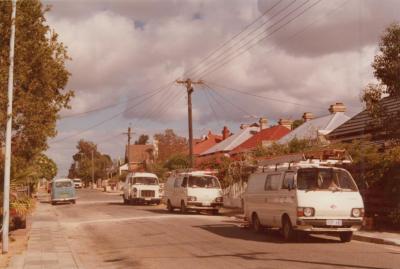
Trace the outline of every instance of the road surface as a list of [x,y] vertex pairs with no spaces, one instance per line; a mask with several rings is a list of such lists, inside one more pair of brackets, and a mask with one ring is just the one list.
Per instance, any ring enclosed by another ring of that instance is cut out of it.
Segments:
[[120,196],[104,193],[94,190],[78,190],[79,199],[75,205],[69,204],[54,206],[57,217],[63,228],[68,244],[82,268],[209,268],[325,268],[400,268],[400,248],[396,247],[353,241],[349,243],[341,243],[336,237],[311,236],[301,243],[284,243],[278,233],[256,234],[248,229],[240,228],[238,220],[231,217],[189,213],[182,216],[179,212],[169,214],[163,206],[144,206],[124,205]]

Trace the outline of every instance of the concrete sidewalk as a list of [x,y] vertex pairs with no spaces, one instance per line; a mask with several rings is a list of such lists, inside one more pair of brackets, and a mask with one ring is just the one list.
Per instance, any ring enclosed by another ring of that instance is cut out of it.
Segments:
[[32,225],[28,241],[27,250],[20,255],[12,257],[8,268],[13,269],[40,269],[44,268],[49,269],[55,268],[60,269],[67,269],[82,268],[78,263],[70,247],[69,247],[67,239],[63,233],[62,228],[57,219],[55,211],[49,203],[44,203],[42,196],[41,198],[42,202],[38,202],[37,207],[32,217]]

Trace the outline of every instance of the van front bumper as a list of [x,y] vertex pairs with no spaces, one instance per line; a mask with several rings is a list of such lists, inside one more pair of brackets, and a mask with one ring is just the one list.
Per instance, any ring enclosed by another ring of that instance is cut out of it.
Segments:
[[223,203],[212,202],[212,203],[193,202],[187,202],[187,206],[185,206],[189,209],[197,209],[201,210],[214,209],[218,209],[222,207],[223,205]]
[[76,197],[71,197],[69,198],[63,198],[51,199],[52,202],[57,202],[68,201],[75,200],[78,198]]
[[296,225],[294,229],[302,231],[311,232],[353,232],[360,230],[360,229],[362,225],[362,219],[341,219],[343,225],[339,226],[326,225],[327,220],[325,219],[300,219],[296,221]]
[[143,203],[147,202],[154,203],[159,203],[161,202],[161,198],[145,197],[147,198],[141,197],[137,197],[135,198],[131,198],[130,200],[134,202]]

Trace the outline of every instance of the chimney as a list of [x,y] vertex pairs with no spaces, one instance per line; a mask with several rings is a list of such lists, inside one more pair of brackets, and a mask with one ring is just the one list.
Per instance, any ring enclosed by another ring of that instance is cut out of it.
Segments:
[[329,111],[332,114],[339,112],[344,112],[346,111],[346,107],[343,103],[339,102],[336,103],[331,105],[330,104]]
[[293,121],[288,119],[280,119],[278,123],[280,125],[290,130],[292,130],[292,125]]
[[230,132],[228,128],[225,126],[224,125],[222,132],[222,140],[224,140],[230,136]]
[[262,117],[259,119],[259,123],[260,131],[267,128],[268,126],[267,127],[268,123],[268,119],[264,117]]
[[311,112],[305,112],[302,117],[305,123],[306,122],[311,120],[315,117],[314,116]]
[[241,124],[240,127],[240,129],[245,129],[249,127],[251,125],[247,124]]

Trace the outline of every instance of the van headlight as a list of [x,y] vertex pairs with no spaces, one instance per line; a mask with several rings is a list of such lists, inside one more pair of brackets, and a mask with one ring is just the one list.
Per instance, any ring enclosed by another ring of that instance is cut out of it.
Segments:
[[224,202],[223,201],[223,197],[217,197],[215,200],[215,202],[220,203]]
[[188,196],[187,199],[187,201],[191,201],[192,202],[197,200],[198,199],[194,196]]
[[354,217],[363,217],[364,215],[364,209],[362,208],[353,208],[351,212],[351,216]]
[[315,209],[311,207],[298,207],[297,212],[297,216],[300,217],[311,217],[315,215]]

